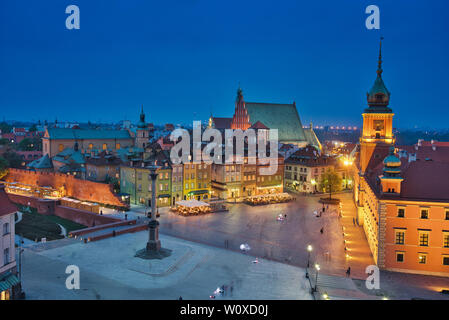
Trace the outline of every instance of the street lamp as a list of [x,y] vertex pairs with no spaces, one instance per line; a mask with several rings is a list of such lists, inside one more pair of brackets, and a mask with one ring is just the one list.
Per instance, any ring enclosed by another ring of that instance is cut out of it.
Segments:
[[307,246],[308,256],[308,260],[307,267],[309,267],[310,263],[310,255],[313,249],[311,245],[309,245]]
[[317,288],[318,274],[320,269],[320,265],[317,263],[315,264],[316,274],[315,285],[314,292],[318,291],[317,290]]
[[306,271],[306,278],[309,278],[308,270],[310,263],[310,255],[313,249],[311,245],[308,245],[307,248],[308,253],[308,257]]

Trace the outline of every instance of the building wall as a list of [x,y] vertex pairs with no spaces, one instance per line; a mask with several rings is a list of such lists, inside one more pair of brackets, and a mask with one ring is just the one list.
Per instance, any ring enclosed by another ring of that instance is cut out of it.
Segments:
[[[148,205],[152,195],[151,190],[151,183],[150,170],[147,168],[142,168],[126,167],[122,166],[120,169],[120,181],[121,193],[129,193],[131,203],[136,204],[144,204]],[[171,173],[172,169],[168,167],[166,168],[161,168],[157,170],[158,176],[156,180],[156,191],[157,207],[163,207],[170,206],[172,203],[172,187],[171,183],[172,179]]]
[[120,172],[120,166],[118,165],[104,165],[98,166],[87,163],[85,164],[86,172],[86,179],[99,182],[103,182],[105,181],[107,177],[119,178]]
[[[393,201],[384,202],[386,207],[386,224],[385,247],[385,269],[407,272],[431,274],[449,276],[449,265],[443,265],[443,257],[449,257],[449,240],[445,240],[445,236],[449,238],[449,219],[446,219],[446,212],[449,212],[449,203],[444,203]],[[420,233],[428,233],[428,246],[424,246],[420,245]],[[396,244],[396,234],[399,232],[404,232],[404,244]],[[397,261],[396,253],[404,253],[404,262]],[[428,219],[421,219],[421,210],[428,210]],[[426,263],[419,263],[419,255],[426,255]],[[404,209],[404,217],[398,217],[398,209]]]
[[211,164],[201,163],[192,163],[194,162],[184,164],[183,171],[184,176],[183,187],[183,198],[187,200],[191,199],[202,200],[206,200],[210,199],[211,195],[211,177],[212,173]]
[[47,137],[42,138],[43,148],[43,154],[49,154],[50,158],[54,156],[66,148],[73,148],[77,141],[79,150],[87,152],[92,149],[100,150],[104,150],[103,144],[106,144],[106,149],[111,150],[115,150],[120,149],[126,147],[132,147],[134,144],[134,138],[120,139],[88,139],[84,140],[66,139],[51,139]]
[[[16,267],[15,254],[15,213],[11,214],[0,217],[0,274],[4,273]],[[9,249],[8,263],[6,263],[4,255],[5,249]],[[8,224],[9,233],[4,233],[4,224]]]
[[111,186],[107,184],[84,180],[77,179],[73,176],[64,174],[49,172],[39,172],[17,169],[10,169],[8,174],[5,179],[8,182],[18,182],[34,186],[49,186],[56,189],[64,188],[67,196],[82,200],[120,206],[124,205],[120,200],[113,192]]

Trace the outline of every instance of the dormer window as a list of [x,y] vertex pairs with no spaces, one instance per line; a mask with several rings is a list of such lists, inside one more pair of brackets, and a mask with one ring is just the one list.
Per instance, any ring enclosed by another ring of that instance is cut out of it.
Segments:
[[375,98],[377,102],[382,102],[383,100],[383,94],[377,94],[376,93]]

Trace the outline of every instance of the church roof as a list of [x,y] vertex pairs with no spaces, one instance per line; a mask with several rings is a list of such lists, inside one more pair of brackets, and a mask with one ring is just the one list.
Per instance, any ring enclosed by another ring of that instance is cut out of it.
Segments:
[[308,143],[316,148],[321,151],[322,151],[322,146],[319,140],[314,131],[312,125],[308,130],[304,130],[305,135]]
[[84,129],[56,128],[48,128],[47,130],[49,138],[50,139],[74,140],[97,139],[130,139],[132,138],[128,130],[106,130]]
[[263,122],[258,121],[254,123],[250,128],[251,129],[270,129],[262,123]]
[[246,102],[246,108],[248,112],[251,123],[256,123],[258,120],[271,129],[278,129],[278,138],[280,142],[301,142],[306,141],[306,137],[295,104],[284,104],[262,103]]

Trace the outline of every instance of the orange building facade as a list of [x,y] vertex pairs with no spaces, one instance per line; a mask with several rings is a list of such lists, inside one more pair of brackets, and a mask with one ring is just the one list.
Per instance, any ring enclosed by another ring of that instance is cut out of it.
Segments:
[[375,84],[367,96],[369,106],[363,114],[363,128],[360,140],[360,152],[357,166],[358,174],[354,178],[354,199],[358,209],[357,220],[363,227],[375,263],[382,269],[401,272],[445,276],[449,276],[449,181],[443,177],[449,177],[449,146],[433,143],[424,147],[420,142],[414,146],[394,146],[395,140],[393,133],[393,111],[388,107],[390,94],[382,80],[381,53],[379,53],[379,62]]

